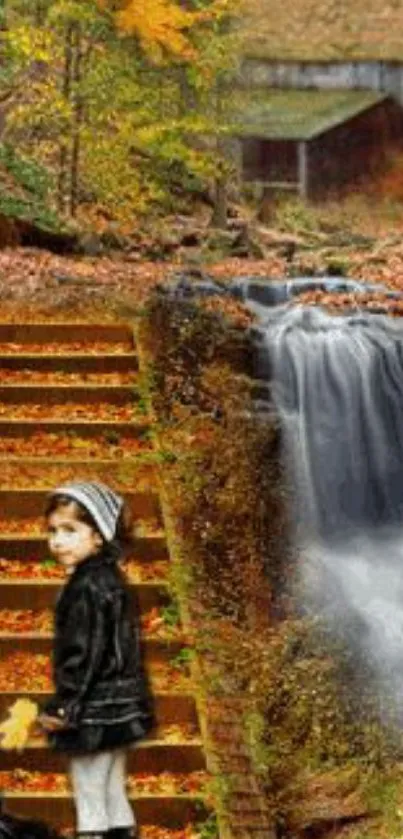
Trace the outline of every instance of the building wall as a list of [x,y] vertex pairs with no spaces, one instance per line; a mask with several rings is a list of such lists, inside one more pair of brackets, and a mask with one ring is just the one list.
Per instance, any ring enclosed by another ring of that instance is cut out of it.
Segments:
[[351,189],[361,178],[380,169],[395,150],[403,147],[403,112],[391,102],[383,103],[314,139],[308,145],[308,197],[313,198],[320,198],[330,193],[340,191],[347,186]]
[[[350,188],[364,176],[376,172],[396,150],[403,148],[403,109],[392,100],[388,100],[307,142],[307,197],[313,199],[340,192],[348,186]],[[263,185],[276,184],[275,191],[280,193],[295,186],[298,181],[298,141],[270,141],[263,138],[248,138],[241,140],[243,181],[255,181]]]
[[296,182],[298,178],[297,163],[297,144],[289,141],[272,141],[259,138],[249,138],[241,141],[242,149],[242,164],[243,180],[250,181],[268,182],[268,180],[278,182]]
[[240,81],[249,86],[261,86],[291,88],[308,88],[331,89],[336,88],[359,89],[369,89],[388,93],[403,105],[403,62],[379,61],[323,61],[319,62],[309,61],[271,61],[255,58],[246,58],[243,63]]

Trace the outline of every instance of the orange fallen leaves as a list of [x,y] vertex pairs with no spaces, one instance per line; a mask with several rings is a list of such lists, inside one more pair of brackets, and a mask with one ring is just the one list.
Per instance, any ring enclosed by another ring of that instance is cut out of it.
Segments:
[[176,773],[165,771],[157,775],[153,775],[149,773],[144,773],[132,774],[128,776],[128,782],[129,790],[135,793],[155,793],[176,794],[180,793],[185,794],[196,794],[201,792],[208,780],[208,773],[202,770],[185,773]]
[[82,370],[79,372],[74,372],[62,369],[56,370],[43,370],[32,367],[25,367],[21,369],[9,368],[5,367],[3,362],[0,371],[0,385],[77,385],[88,384],[102,386],[111,386],[134,385],[136,380],[135,373],[130,371],[100,371],[94,372]]
[[36,610],[0,609],[0,633],[10,632],[23,635],[27,633],[50,634],[53,627],[53,613],[51,609]]
[[0,355],[19,355],[23,354],[34,355],[63,355],[80,354],[87,355],[120,354],[133,353],[133,346],[131,342],[117,341],[80,341],[62,342],[64,341],[50,342],[41,342],[43,343],[27,342],[0,342]]
[[0,456],[15,457],[62,457],[69,456],[92,457],[100,459],[129,459],[139,452],[150,451],[151,445],[149,439],[130,437],[113,430],[113,439],[109,438],[111,433],[107,432],[103,435],[96,435],[89,437],[84,437],[77,434],[72,434],[37,431],[25,437],[21,435],[9,436],[0,436]]
[[11,517],[0,517],[0,532],[3,534],[7,533],[11,534],[18,533],[25,536],[38,535],[44,532],[44,519],[40,516],[29,516],[13,518]]
[[[14,489],[47,489],[77,478],[77,465],[73,463],[54,463],[50,459],[46,464],[31,462],[5,462],[1,463],[0,486]],[[150,486],[153,478],[153,468],[151,464],[143,465],[126,461],[122,466],[116,464],[114,469],[110,470],[110,465],[92,461],[87,462],[83,461],[79,464],[80,478],[96,479],[106,482],[113,488],[124,491],[135,488],[137,490]]]
[[22,580],[27,582],[38,580],[49,580],[47,579],[62,580],[65,578],[65,572],[62,566],[53,561],[46,560],[42,561],[28,557],[25,560],[15,559],[0,558],[0,583],[10,579]]
[[4,791],[13,792],[24,792],[28,791],[33,792],[55,792],[64,793],[69,791],[68,776],[61,773],[44,773],[25,770],[26,769],[17,768],[9,771],[0,771],[0,783]]
[[79,403],[66,399],[59,403],[48,403],[44,400],[38,404],[28,401],[21,403],[0,402],[0,419],[17,420],[61,420],[65,422],[73,421],[132,422],[136,417],[136,405],[131,401],[121,405],[116,405],[111,402],[104,402],[100,401],[87,403]]
[[224,315],[231,321],[234,326],[241,329],[247,329],[253,321],[254,317],[242,304],[235,300],[218,296],[200,300],[200,307],[206,311]]
[[[17,579],[28,582],[53,579],[56,581],[65,579],[65,570],[52,559],[42,560],[29,557],[25,559],[9,559],[0,557],[0,582],[10,579]],[[130,583],[135,583],[157,581],[163,581],[167,577],[169,566],[167,561],[144,562],[133,560],[126,560],[121,566]]]
[[[11,517],[13,516],[0,517],[0,532],[2,535],[15,533],[26,536],[40,536],[45,539],[46,535],[45,521],[43,516],[40,515],[36,516],[23,516]],[[161,536],[162,534],[160,523],[154,519],[144,520],[138,519],[135,525],[135,535],[138,537],[149,538],[153,536]]]
[[[186,773],[162,772],[158,774],[146,773],[129,773],[128,778],[128,787],[131,794],[135,796],[188,794],[193,795],[201,794],[208,779],[208,774],[202,770]],[[9,771],[0,771],[0,787],[5,793],[12,792],[49,792],[65,794],[70,792],[69,778],[67,774],[35,771],[30,771],[23,769],[17,768]]]
[[403,316],[403,300],[395,299],[388,297],[383,292],[368,292],[368,294],[342,293],[331,293],[320,290],[315,290],[299,295],[292,301],[293,305],[317,306],[321,306],[327,309],[332,313],[337,314],[351,313],[361,311],[383,314],[395,317],[399,317]]
[[[19,634],[23,637],[27,633],[33,633],[46,636],[51,634],[53,630],[53,611],[49,609],[0,609],[0,633],[8,633]],[[166,626],[161,609],[154,607],[147,612],[141,615],[141,627],[145,637],[151,638],[170,639],[183,637],[179,626]]]
[[42,692],[52,690],[51,662],[48,656],[41,654],[34,655],[29,653],[16,652],[4,657],[0,663],[0,691],[7,692],[13,691],[18,692],[26,691],[33,692]]
[[200,839],[201,834],[196,827],[189,823],[183,829],[173,829],[152,825],[142,825],[142,835],[143,839]]

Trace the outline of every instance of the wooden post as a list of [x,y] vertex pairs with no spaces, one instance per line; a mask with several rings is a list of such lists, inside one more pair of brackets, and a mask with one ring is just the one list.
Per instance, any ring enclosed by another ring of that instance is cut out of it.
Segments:
[[306,199],[308,198],[308,178],[309,174],[308,163],[308,146],[306,141],[300,141],[298,144],[298,175],[299,193],[301,198]]

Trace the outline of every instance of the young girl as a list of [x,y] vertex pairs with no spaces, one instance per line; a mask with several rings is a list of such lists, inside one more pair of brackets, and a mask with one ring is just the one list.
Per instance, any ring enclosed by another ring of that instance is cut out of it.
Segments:
[[97,482],[74,482],[59,487],[51,493],[45,512],[48,526],[50,552],[65,568],[67,580],[56,603],[53,666],[55,692],[38,718],[54,748],[69,754],[69,766],[76,809],[78,834],[98,837],[106,833],[109,839],[136,839],[138,835],[135,818],[126,793],[125,760],[127,747],[143,737],[152,726],[152,711],[149,691],[141,661],[138,616],[133,614],[133,605],[124,576],[118,566],[130,534],[128,515],[122,498],[111,489]]

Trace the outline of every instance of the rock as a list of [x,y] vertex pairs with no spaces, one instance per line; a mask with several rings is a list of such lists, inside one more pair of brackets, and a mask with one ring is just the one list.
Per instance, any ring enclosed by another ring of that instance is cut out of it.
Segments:
[[91,232],[89,233],[84,233],[79,237],[78,250],[85,255],[90,256],[97,256],[101,254],[104,250],[103,245],[101,239],[97,234]]
[[201,244],[202,236],[202,231],[198,230],[192,230],[188,231],[180,237],[180,245],[184,247],[193,247],[197,246]]
[[176,297],[181,298],[209,297],[210,296],[224,295],[226,291],[223,287],[216,283],[201,271],[198,272],[194,270],[192,271],[184,272],[171,275],[168,289],[168,293]]

